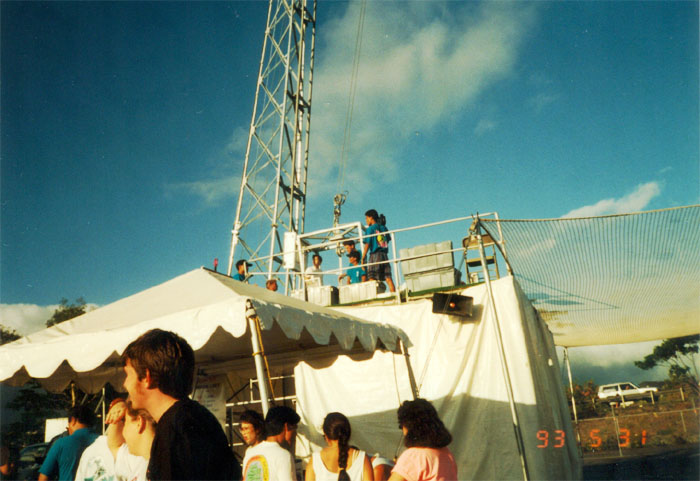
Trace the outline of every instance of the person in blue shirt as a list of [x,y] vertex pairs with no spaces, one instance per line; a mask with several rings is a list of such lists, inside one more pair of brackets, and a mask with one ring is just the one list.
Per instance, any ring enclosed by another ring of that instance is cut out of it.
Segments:
[[242,258],[241,260],[237,261],[236,264],[237,273],[232,276],[233,279],[238,281],[245,282],[247,275],[247,271],[249,267],[252,267],[252,265]]
[[367,275],[370,280],[386,281],[390,291],[395,292],[391,271],[391,266],[388,260],[388,244],[389,238],[380,233],[387,232],[387,228],[378,222],[379,216],[375,209],[370,209],[365,214],[365,218],[368,226],[365,230],[366,239],[362,257],[363,263],[367,263],[366,259],[369,252],[369,263],[374,265],[367,265]]
[[346,277],[349,279],[349,283],[353,284],[367,281],[367,276],[365,271],[359,264],[360,260],[360,256],[359,252],[355,251],[348,255],[350,263],[353,267],[348,268],[346,272],[339,276],[339,281]]
[[59,481],[74,480],[82,452],[99,436],[90,429],[95,419],[94,413],[89,407],[81,405],[73,407],[69,412],[68,436],[58,439],[50,448],[40,470],[39,481],[47,481],[57,476]]

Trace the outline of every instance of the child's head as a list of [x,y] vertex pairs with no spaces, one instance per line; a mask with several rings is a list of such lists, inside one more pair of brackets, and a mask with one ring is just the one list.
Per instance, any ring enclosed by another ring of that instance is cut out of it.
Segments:
[[351,253],[351,252],[355,251],[355,241],[349,240],[347,240],[342,243],[343,247],[344,246],[347,253]]
[[[155,422],[150,414],[144,409],[135,409],[132,404],[131,400],[127,400],[126,405],[127,408],[124,417],[124,426],[122,432],[123,436],[131,454],[140,455],[142,443],[146,439],[151,439],[155,433]],[[150,444],[147,449],[150,450]]]
[[313,265],[317,267],[318,267],[321,265],[322,261],[322,259],[320,255],[318,254],[314,254],[312,259],[313,261]]
[[359,263],[360,258],[360,254],[356,251],[352,252],[351,252],[348,257],[351,264],[355,265]]

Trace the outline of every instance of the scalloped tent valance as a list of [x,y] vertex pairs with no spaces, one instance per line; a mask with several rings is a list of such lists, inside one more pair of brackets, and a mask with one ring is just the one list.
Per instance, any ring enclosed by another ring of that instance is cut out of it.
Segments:
[[73,381],[84,390],[95,393],[107,382],[119,387],[123,380],[120,355],[129,343],[148,330],[158,328],[174,331],[187,340],[194,348],[198,366],[224,365],[238,371],[254,371],[246,311],[248,302],[254,308],[260,321],[263,344],[271,365],[282,364],[294,365],[300,361],[328,363],[341,354],[368,353],[378,349],[399,352],[399,341],[410,346],[408,337],[397,327],[369,322],[326,308],[304,302],[254,286],[235,281],[228,277],[203,268],[199,268],[161,284],[75,318],[0,347],[0,382],[11,385],[20,385],[35,377],[47,390],[60,391]]

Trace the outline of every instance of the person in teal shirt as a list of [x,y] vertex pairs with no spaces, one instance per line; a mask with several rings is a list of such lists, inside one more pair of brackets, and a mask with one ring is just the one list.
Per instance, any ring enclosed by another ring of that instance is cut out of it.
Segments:
[[245,282],[247,275],[247,269],[253,265],[242,259],[238,261],[237,260],[236,265],[237,273],[232,276],[233,279],[238,281]]
[[50,448],[40,470],[39,481],[46,481],[58,475],[58,481],[74,481],[81,455],[86,448],[99,436],[90,429],[95,419],[94,412],[87,406],[81,405],[73,407],[69,412],[68,436],[58,439]]
[[367,276],[365,270],[359,265],[360,257],[359,252],[355,251],[348,255],[350,263],[353,267],[348,268],[345,274],[342,274],[339,278],[341,281],[344,277],[348,277],[350,284],[353,284],[363,282],[367,280]]
[[[382,233],[387,232],[387,228],[381,223],[379,223],[379,215],[375,209],[370,209],[365,214],[365,218],[368,226],[365,230],[365,243],[364,250],[362,255],[363,263],[367,263],[367,273],[370,280],[386,281],[390,291],[395,293],[395,288],[392,277],[391,266],[388,260],[388,243],[390,238]],[[367,255],[369,252],[369,261],[367,262]]]

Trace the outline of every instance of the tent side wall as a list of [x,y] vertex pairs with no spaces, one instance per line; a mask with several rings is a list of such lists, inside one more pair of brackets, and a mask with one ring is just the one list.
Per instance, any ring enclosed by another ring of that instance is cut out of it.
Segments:
[[[463,294],[474,297],[474,314],[470,319],[434,314],[429,300],[404,305],[346,309],[353,315],[370,320],[379,319],[403,328],[414,344],[409,351],[421,396],[432,401],[454,438],[450,447],[458,462],[460,479],[523,479],[522,471],[494,328],[494,317],[489,308],[486,288],[482,285],[465,290]],[[492,283],[515,400],[529,472],[530,479],[576,479],[581,477],[581,462],[565,398],[552,336],[512,277],[508,277]],[[405,364],[399,356],[378,352],[369,361],[353,362],[340,357],[330,368],[316,370],[303,363],[296,367],[295,374],[299,409],[305,428],[303,441],[298,443],[298,454],[306,454],[324,444],[319,429],[327,412],[340,411],[349,416],[353,430],[352,442],[371,453],[379,452],[390,458],[400,453],[401,433],[397,427],[396,410],[401,402],[412,398]],[[547,431],[550,441],[547,448],[537,447],[542,444],[537,435]],[[560,442],[554,440],[563,433],[564,441]]]

